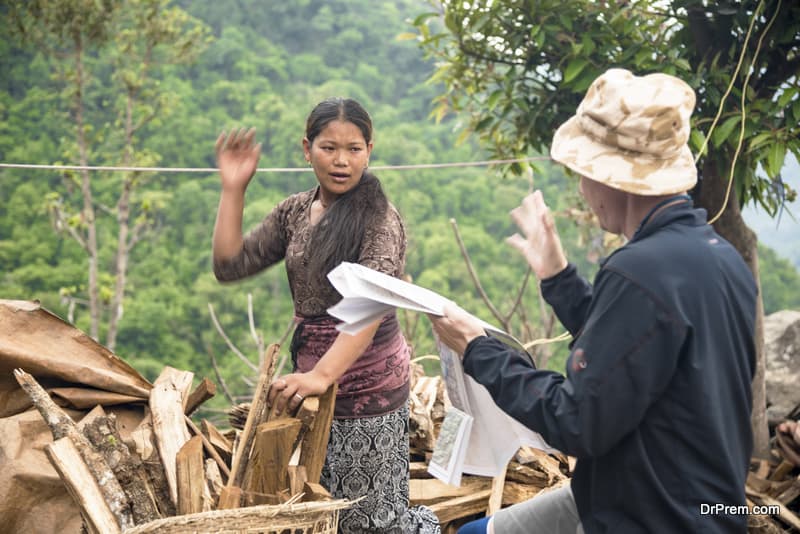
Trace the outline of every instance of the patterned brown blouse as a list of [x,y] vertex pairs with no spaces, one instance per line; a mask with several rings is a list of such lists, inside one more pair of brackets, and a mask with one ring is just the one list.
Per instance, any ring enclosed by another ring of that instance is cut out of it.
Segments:
[[[238,255],[222,261],[214,261],[214,273],[219,281],[234,281],[253,275],[284,259],[296,314],[299,324],[292,342],[292,354],[298,372],[310,371],[336,338],[335,321],[327,315],[327,309],[342,298],[325,277],[315,276],[309,271],[307,257],[315,251],[307,249],[313,227],[310,221],[311,204],[317,196],[319,187],[310,190],[292,195],[277,205],[262,222],[245,235],[242,249]],[[336,417],[356,417],[384,414],[400,407],[408,398],[410,352],[404,340],[395,316],[391,314],[385,318],[375,335],[373,342],[340,379],[336,405]],[[370,225],[366,230],[357,263],[398,278],[403,274],[405,260],[406,238],[403,222],[395,207],[389,204],[383,224]]]
[[[317,195],[319,187],[310,190],[292,195],[283,201],[257,226],[244,237],[243,248],[237,256],[224,260],[214,262],[214,273],[219,281],[234,281],[253,275],[285,259],[287,272],[296,314],[300,317],[312,317],[325,314],[327,309],[342,298],[324,277],[314,279],[307,267],[306,255],[314,252],[305,250],[314,226],[310,222],[311,205]],[[390,204],[386,214],[385,224],[368,227],[364,237],[358,263],[378,271],[397,277],[402,276],[405,261],[406,241],[404,225],[397,210]]]

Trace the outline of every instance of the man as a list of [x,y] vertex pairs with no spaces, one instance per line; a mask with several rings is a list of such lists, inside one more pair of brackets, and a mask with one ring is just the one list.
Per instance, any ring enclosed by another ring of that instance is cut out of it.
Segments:
[[[601,263],[592,287],[566,259],[549,210],[537,190],[510,214],[521,230],[507,241],[522,253],[541,282],[542,294],[573,337],[565,374],[533,369],[523,357],[483,331],[461,308],[450,307],[443,318],[430,317],[441,340],[463,355],[464,370],[487,388],[502,409],[544,437],[553,446],[578,459],[571,484],[499,512],[489,520],[489,531],[497,534],[538,532],[635,533],[746,532],[745,484],[752,444],[750,424],[751,384],[755,362],[754,335],[756,283],[739,254],[707,224],[705,210],[694,208],[687,192],[696,184],[696,169],[687,142],[695,96],[687,83],[662,73],[638,77],[623,69],[610,69],[593,82],[573,118],[557,129],[551,149],[551,157],[580,175],[580,191],[604,230],[624,235],[629,241]],[[471,524],[461,530],[478,532],[478,525]]]

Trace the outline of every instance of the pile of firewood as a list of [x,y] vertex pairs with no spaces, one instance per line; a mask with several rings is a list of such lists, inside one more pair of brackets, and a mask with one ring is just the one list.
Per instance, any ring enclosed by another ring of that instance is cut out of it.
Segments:
[[215,393],[213,384],[205,380],[191,393],[193,374],[167,367],[155,382],[149,398],[148,410],[153,432],[148,436],[137,436],[135,451],[125,443],[117,430],[115,417],[98,406],[77,424],[58,406],[32,376],[19,369],[13,373],[52,431],[54,442],[46,447],[47,456],[80,509],[86,530],[91,533],[120,533],[172,517],[192,517],[201,513],[261,505],[274,505],[287,509],[301,504],[329,502],[332,509],[344,507],[346,503],[335,501],[319,483],[333,413],[335,386],[319,397],[307,397],[294,415],[275,416],[266,403],[279,346],[275,345],[269,349],[242,431],[222,432],[205,419],[199,428],[188,415]]

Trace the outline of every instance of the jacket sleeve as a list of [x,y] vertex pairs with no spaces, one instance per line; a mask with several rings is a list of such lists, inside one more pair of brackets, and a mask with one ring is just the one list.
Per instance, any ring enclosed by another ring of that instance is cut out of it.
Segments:
[[549,444],[565,453],[581,457],[601,456],[637,427],[650,406],[662,393],[671,379],[677,364],[686,329],[665,310],[643,289],[615,273],[601,272],[595,285],[595,296],[582,332],[575,342],[567,362],[566,376],[552,371],[534,369],[521,355],[498,340],[488,337],[475,338],[467,347],[464,357],[464,370],[487,388],[499,407],[526,426],[542,434]]
[[569,264],[564,270],[552,277],[541,281],[542,296],[553,309],[559,320],[574,338],[578,334],[585,321],[592,298],[592,286],[583,278],[578,275],[575,265]]

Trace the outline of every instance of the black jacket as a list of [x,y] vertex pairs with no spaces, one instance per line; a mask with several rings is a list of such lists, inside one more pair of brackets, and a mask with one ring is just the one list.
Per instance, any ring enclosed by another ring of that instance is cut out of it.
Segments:
[[754,329],[757,290],[753,277],[737,251],[706,223],[706,213],[687,200],[666,209],[644,224],[628,243],[613,253],[601,266],[592,288],[571,266],[542,284],[543,295],[574,338],[565,375],[531,368],[526,359],[491,337],[478,337],[469,344],[464,356],[465,371],[486,387],[503,410],[545,438],[553,446],[578,459],[571,486],[586,533],[681,532],[745,533],[747,516],[740,509],[720,508],[745,506],[744,487],[752,445],[750,421],[751,382],[755,366]]

